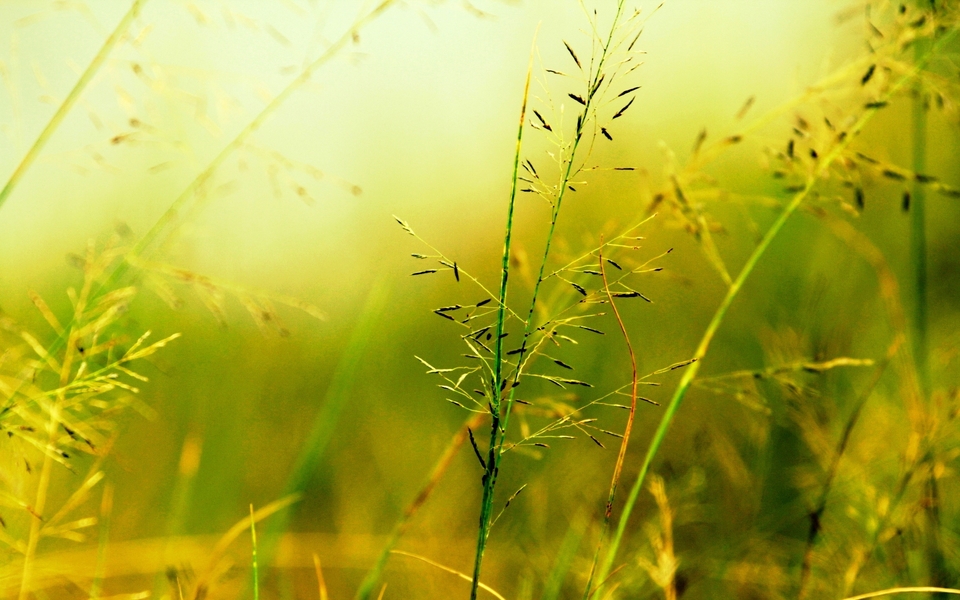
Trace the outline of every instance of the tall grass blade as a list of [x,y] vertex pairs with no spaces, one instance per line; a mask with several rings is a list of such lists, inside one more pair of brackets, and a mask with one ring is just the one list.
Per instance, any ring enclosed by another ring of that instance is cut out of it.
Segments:
[[[686,370],[665,411],[651,441],[637,477],[633,485],[619,520],[617,529],[598,575],[599,580],[604,579],[612,566],[647,473],[698,371],[714,337],[729,309],[759,261],[792,215],[808,196],[815,185],[879,110],[879,106],[866,109],[851,128],[847,136],[824,155],[802,189],[796,193],[768,230],[747,260],[723,299],[707,327],[694,355],[697,361]],[[958,29],[952,28],[944,33],[923,57],[917,61],[912,69],[890,86],[885,95],[887,100],[910,83],[937,52],[957,36]]]
[[256,522],[254,516],[254,511],[252,503],[250,506],[250,525],[252,548],[252,578],[253,596],[254,600],[259,600],[259,567],[257,557],[257,549]]
[[68,94],[15,169],[0,192],[0,210],[10,195],[79,98],[141,10],[147,0],[135,0],[101,47]]
[[[317,472],[323,460],[327,448],[337,428],[342,410],[350,397],[350,392],[357,377],[358,370],[364,359],[368,345],[379,323],[390,294],[389,284],[381,280],[376,282],[370,292],[337,366],[324,396],[323,402],[314,418],[310,433],[302,448],[285,486],[284,495],[302,494],[310,480]],[[261,556],[268,565],[273,555],[280,537],[286,529],[290,518],[289,510],[282,510],[271,522],[262,536]]]
[[638,382],[637,359],[627,330],[610,289],[603,257],[603,240],[601,236],[598,258],[603,284],[603,289],[626,344],[631,365],[631,400],[628,417],[625,426],[605,508],[600,537],[582,598],[586,600],[590,597],[598,562],[601,555],[608,531],[613,511],[613,505],[619,484],[632,430],[637,406],[638,390]]
[[513,230],[513,222],[518,188],[523,136],[532,70],[534,53],[532,48],[526,77],[520,115],[514,160],[512,181],[505,232],[496,327],[496,339],[494,353],[494,376],[492,390],[490,443],[485,472],[483,476],[483,492],[477,544],[471,588],[471,600],[476,599],[483,558],[490,526],[500,447],[498,442],[501,434],[501,412],[503,368],[504,357],[503,346],[503,336],[506,318],[506,301],[510,262],[510,253]]
[[588,520],[579,515],[570,524],[561,544],[552,568],[545,581],[541,600],[558,600],[561,596],[563,585],[573,565],[574,560],[587,526]]
[[487,416],[483,414],[475,414],[465,422],[453,437],[432,470],[427,480],[416,496],[405,509],[392,531],[379,556],[359,587],[355,599],[360,600],[368,600],[372,595],[393,550],[407,529],[412,518],[426,502],[439,482],[445,474],[459,450],[465,443],[472,428],[479,427]]

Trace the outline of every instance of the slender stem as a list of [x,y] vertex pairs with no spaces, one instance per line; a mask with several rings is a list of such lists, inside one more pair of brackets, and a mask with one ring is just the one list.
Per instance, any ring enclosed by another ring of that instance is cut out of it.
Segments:
[[[816,169],[808,178],[804,188],[797,193],[777,218],[749,257],[723,299],[706,329],[693,357],[697,359],[685,372],[666,408],[649,446],[637,478],[632,487],[619,521],[617,529],[598,576],[601,581],[605,579],[612,566],[626,530],[627,524],[653,460],[664,440],[672,422],[684,399],[717,332],[734,300],[762,257],[787,221],[808,196],[817,182],[827,173],[830,167],[843,153],[880,108],[867,108],[849,131],[847,136],[822,157]],[[894,83],[888,90],[884,97],[889,98],[898,92],[915,77],[937,51],[956,36],[958,30],[954,28],[943,34],[922,58],[916,61],[914,68]]]
[[253,600],[259,600],[260,596],[259,591],[260,586],[259,579],[259,568],[257,552],[256,522],[254,516],[254,511],[252,503],[250,506],[250,526],[252,546],[252,578]]
[[146,0],[135,0],[101,47],[49,121],[17,166],[0,192],[0,209],[16,186],[39,155],[42,150],[103,64],[110,53],[126,32],[131,23],[137,16]]
[[[927,286],[928,254],[926,234],[926,199],[924,187],[918,182],[914,182],[912,191],[910,252],[914,278],[913,351],[922,402],[929,401],[932,388],[928,349],[928,293]],[[931,474],[925,484],[927,499],[924,510],[925,540],[925,551],[930,582],[935,585],[942,585],[950,579],[941,546],[941,528],[938,483]],[[912,117],[912,168],[914,173],[926,173],[928,124],[927,117],[927,98],[923,88],[923,82],[918,78],[913,88]],[[914,60],[920,60],[929,45],[929,39],[917,39],[914,49]],[[933,598],[943,598],[944,594],[935,594]]]
[[908,593],[934,593],[960,595],[960,590],[940,587],[925,587],[902,587],[892,588],[880,591],[863,594],[847,598],[844,600],[865,600],[878,597]]
[[389,559],[391,553],[408,527],[412,518],[426,502],[439,482],[445,474],[459,450],[466,442],[469,430],[480,426],[487,415],[483,414],[474,414],[456,432],[431,472],[429,477],[413,500],[408,504],[383,547],[377,560],[362,582],[355,596],[356,600],[368,600],[373,593],[381,575]]
[[497,336],[495,351],[495,375],[492,383],[493,401],[491,406],[493,410],[489,450],[483,481],[483,491],[478,539],[472,583],[471,600],[476,598],[484,550],[489,533],[495,486],[503,453],[503,446],[515,396],[515,388],[519,378],[527,341],[532,331],[534,313],[539,295],[562,202],[571,176],[578,149],[594,99],[599,87],[597,83],[610,50],[625,2],[619,0],[607,41],[603,46],[596,70],[588,74],[586,99],[574,138],[569,158],[562,176],[543,255],[525,323],[517,367],[507,401],[505,410],[501,410],[501,402],[506,383],[502,376],[502,343],[506,289],[509,265],[509,247],[521,156],[521,144],[533,58],[532,52],[527,76],[518,135],[504,252],[500,302],[498,309]]
[[598,253],[600,270],[607,299],[613,311],[622,335],[626,344],[632,368],[631,385],[631,404],[609,490],[600,537],[594,557],[587,583],[584,589],[583,600],[588,600],[591,592],[598,563],[608,532],[613,510],[613,506],[623,467],[635,417],[638,393],[638,377],[636,356],[627,329],[611,294],[604,264],[602,252],[603,241],[601,236],[601,249]]
[[[913,350],[923,396],[928,397],[930,390],[930,376],[928,367],[927,342],[928,323],[927,308],[927,252],[926,229],[926,198],[925,187],[916,181],[912,188],[910,254],[913,267],[915,288],[913,324]],[[914,173],[926,173],[927,126],[927,100],[923,92],[921,81],[916,83],[913,90],[912,117],[912,168]],[[926,44],[918,40],[915,47],[916,59],[922,58]]]
[[[61,422],[61,412],[67,389],[73,370],[73,362],[77,346],[77,328],[72,328],[65,331],[68,341],[60,368],[58,392],[50,409],[50,416],[47,426],[47,447],[44,452],[44,458],[38,482],[26,548],[24,554],[19,600],[26,600],[29,594],[33,571],[35,554],[41,537],[43,522],[43,515],[47,502],[53,463],[52,453],[56,451],[56,442]],[[74,309],[73,322],[77,323],[82,320],[90,295],[94,279],[88,272]]]
[[500,454],[501,416],[501,399],[506,387],[502,384],[503,378],[503,341],[506,316],[506,300],[510,262],[510,250],[512,238],[516,196],[518,187],[523,134],[532,68],[533,52],[531,51],[530,63],[527,70],[517,136],[511,188],[505,232],[504,248],[501,267],[501,278],[497,314],[493,377],[491,384],[492,401],[490,406],[491,422],[489,449],[483,477],[483,491],[479,521],[477,544],[471,586],[471,600],[475,600],[478,592],[483,557],[491,524],[492,505]]

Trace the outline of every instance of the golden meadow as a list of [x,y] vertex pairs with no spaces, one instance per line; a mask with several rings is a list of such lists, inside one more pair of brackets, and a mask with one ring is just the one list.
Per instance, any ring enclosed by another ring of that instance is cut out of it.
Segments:
[[69,2],[41,0],[0,3],[0,523],[0,598],[212,599],[469,598],[531,599],[949,597],[960,584],[960,509],[956,468],[960,448],[960,174],[957,169],[960,7],[948,0],[670,0],[663,4],[584,0],[189,1]]

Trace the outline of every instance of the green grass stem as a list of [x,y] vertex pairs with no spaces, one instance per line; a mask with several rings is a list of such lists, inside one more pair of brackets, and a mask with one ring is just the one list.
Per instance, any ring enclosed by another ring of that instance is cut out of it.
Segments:
[[483,558],[490,529],[494,491],[496,482],[500,446],[501,428],[501,407],[504,354],[503,349],[503,336],[506,318],[506,301],[510,263],[510,253],[514,222],[515,206],[518,188],[520,163],[522,154],[522,143],[533,63],[533,50],[531,54],[526,77],[519,121],[507,218],[505,229],[504,248],[501,267],[501,277],[497,315],[491,407],[491,422],[489,450],[483,477],[483,489],[476,550],[471,585],[471,600],[476,600],[479,587]]
[[134,0],[127,12],[123,16],[65,98],[60,104],[54,114],[19,163],[0,192],[0,210],[19,182],[35,161],[44,147],[75,104],[115,47],[139,13],[147,0]]
[[[483,556],[490,528],[495,487],[503,452],[503,447],[515,396],[514,386],[509,391],[505,410],[501,410],[503,386],[502,369],[503,358],[502,341],[505,318],[505,308],[509,263],[509,246],[512,233],[514,208],[517,191],[521,154],[522,139],[534,53],[531,52],[519,124],[512,185],[506,228],[497,324],[497,337],[494,355],[495,373],[492,386],[494,401],[489,450],[483,479],[484,483],[471,594],[471,600],[476,599]],[[603,46],[596,70],[591,72],[588,78],[587,95],[572,144],[570,155],[561,179],[556,203],[552,210],[551,221],[538,274],[524,327],[514,384],[518,382],[528,339],[532,331],[535,312],[563,199],[573,171],[579,145],[598,89],[598,83],[626,0],[620,0],[607,41]]]
[[[911,190],[912,198],[910,207],[911,215],[910,254],[914,279],[914,310],[912,327],[913,352],[920,381],[920,386],[924,397],[928,397],[930,392],[930,377],[928,365],[927,264],[926,215],[926,188],[916,181]],[[921,84],[914,86],[912,108],[912,168],[914,173],[926,173],[927,153],[927,100]],[[922,57],[926,44],[918,40],[915,48],[916,58]]]
[[[389,285],[382,280],[374,284],[339,360],[314,419],[310,432],[290,473],[282,496],[301,495],[311,480],[318,472],[330,442],[337,428],[342,410],[347,403],[360,366],[366,355],[367,348],[378,326],[390,295]],[[291,509],[287,507],[279,511],[266,527],[261,544],[261,557],[265,564],[269,563],[289,522]]]
[[[632,487],[597,579],[604,582],[612,567],[626,531],[628,522],[651,465],[692,383],[713,340],[729,309],[758,263],[791,216],[801,205],[816,184],[841,155],[878,111],[879,107],[867,108],[851,128],[847,136],[823,156],[814,172],[809,176],[803,189],[796,193],[790,202],[777,218],[749,257],[726,294],[707,327],[694,355],[697,360],[686,369],[665,411],[650,443],[637,478]],[[911,71],[896,81],[885,94],[887,100],[912,81],[937,51],[957,35],[955,27],[944,34],[917,62]],[[595,593],[601,593],[602,585]]]

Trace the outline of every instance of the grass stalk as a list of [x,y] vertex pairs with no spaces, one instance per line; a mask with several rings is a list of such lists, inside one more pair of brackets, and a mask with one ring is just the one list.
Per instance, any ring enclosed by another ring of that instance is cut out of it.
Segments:
[[[928,348],[928,287],[927,283],[928,255],[926,232],[926,189],[916,180],[912,188],[910,254],[914,278],[914,308],[912,328],[913,352],[921,395],[924,402],[930,399],[932,388]],[[938,482],[931,474],[926,483],[928,501],[925,508],[925,548],[931,583],[944,586],[950,578],[940,543],[941,531]],[[913,89],[912,108],[912,168],[914,173],[925,173],[927,160],[928,110],[928,98],[923,89],[922,82],[918,81]],[[922,57],[928,44],[927,40],[921,39],[916,42],[914,50],[916,60]],[[934,594],[935,598],[943,597],[943,594]]]
[[[928,365],[927,338],[928,328],[927,275],[926,206],[926,190],[924,186],[915,181],[911,191],[912,197],[910,208],[911,214],[910,256],[914,279],[914,308],[912,328],[913,350],[924,398],[930,396],[930,382]],[[922,85],[919,81],[913,88],[911,123],[912,149],[912,168],[914,173],[926,173],[927,137],[928,128],[927,119],[927,101]],[[917,40],[915,47],[915,60],[921,59],[927,45],[924,40]]]
[[323,573],[319,556],[314,552],[313,558],[315,573],[318,584],[318,596],[319,600],[328,600],[328,592]]
[[[847,136],[822,157],[817,167],[808,178],[803,188],[796,193],[768,230],[747,260],[725,295],[708,325],[694,354],[695,361],[684,373],[665,411],[651,441],[618,523],[617,529],[598,575],[601,582],[605,579],[611,568],[623,539],[629,519],[651,465],[692,383],[713,340],[729,309],[758,263],[789,219],[808,196],[816,184],[876,114],[880,108],[872,107],[866,109],[850,129]],[[885,95],[887,100],[913,80],[936,52],[957,35],[957,29],[953,28],[944,33],[931,48],[916,61],[914,67],[891,86]]]
[[608,533],[613,511],[613,505],[620,480],[636,413],[638,392],[638,377],[636,356],[628,332],[611,293],[602,254],[603,240],[601,236],[600,250],[598,254],[598,259],[604,290],[626,345],[632,369],[631,380],[631,401],[627,421],[625,426],[605,508],[600,537],[594,557],[587,583],[584,589],[583,599],[587,600],[590,596],[599,559]]
[[[73,373],[73,363],[76,353],[78,334],[77,328],[71,326],[63,331],[68,341],[59,373],[59,389],[53,400],[46,432],[48,448],[44,455],[33,507],[27,543],[24,554],[21,583],[18,600],[26,600],[29,594],[36,551],[42,534],[43,516],[48,497],[53,463],[52,454],[60,428],[62,407],[66,399],[67,386]],[[86,276],[74,308],[73,323],[80,322],[87,307],[93,284],[93,277]]]
[[102,590],[102,586],[105,574],[106,553],[109,537],[110,523],[112,514],[114,489],[113,485],[108,483],[105,486],[102,497],[100,511],[100,533],[98,543],[96,565],[93,582],[90,593],[90,600],[99,600]]
[[[388,285],[381,281],[375,283],[367,298],[356,325],[352,331],[343,353],[337,364],[306,441],[302,447],[284,489],[283,496],[298,495],[302,494],[322,463],[327,448],[336,430],[342,410],[350,397],[350,391],[357,378],[357,372],[364,359],[367,347],[379,323],[390,294]],[[280,538],[287,527],[290,519],[290,508],[283,508],[270,522],[263,536],[261,547],[261,558],[265,564],[269,564]]]
[[259,569],[257,553],[256,521],[255,521],[253,505],[251,503],[250,508],[250,525],[252,548],[252,578],[253,600],[259,600]]
[[572,566],[587,526],[587,519],[582,515],[578,515],[571,522],[560,546],[552,568],[545,581],[541,600],[558,600],[561,596],[563,584]]
[[19,182],[35,161],[44,147],[80,97],[92,79],[96,75],[107,58],[126,32],[132,22],[139,14],[146,0],[134,0],[113,31],[108,37],[68,94],[58,107],[54,114],[19,163],[0,192],[0,210]]
[[460,449],[465,443],[468,437],[469,430],[480,426],[488,415],[482,414],[475,414],[468,419],[454,435],[435,465],[426,481],[418,493],[405,509],[401,517],[395,525],[381,551],[374,565],[367,574],[358,589],[355,600],[369,600],[373,593],[393,550],[406,531],[413,517],[426,502],[439,482],[446,473]]
[[490,441],[488,455],[482,480],[483,486],[476,551],[471,586],[471,600],[476,600],[479,587],[483,557],[490,528],[493,499],[501,446],[501,407],[504,354],[503,349],[503,336],[506,318],[506,300],[510,263],[510,251],[513,231],[515,208],[518,187],[523,135],[533,62],[532,50],[526,77],[519,121],[507,218],[506,222],[496,325],[496,336],[492,387]]
[[553,208],[545,246],[524,327],[524,331],[516,370],[506,403],[506,410],[501,410],[502,393],[505,388],[502,372],[503,356],[502,337],[505,320],[505,306],[509,265],[509,245],[512,233],[514,208],[518,185],[522,140],[533,58],[532,52],[524,91],[514,164],[514,170],[505,237],[505,248],[503,258],[497,325],[497,336],[494,355],[495,364],[493,385],[492,418],[490,442],[483,480],[483,492],[471,594],[471,600],[476,599],[483,556],[490,528],[494,493],[500,462],[503,455],[503,446],[515,395],[515,387],[519,380],[521,367],[526,349],[526,343],[533,330],[534,315],[550,252],[564,196],[573,173],[578,150],[599,87],[598,83],[623,11],[625,0],[620,0],[606,41],[603,45],[596,69],[589,72],[586,98],[560,183],[556,202]]

